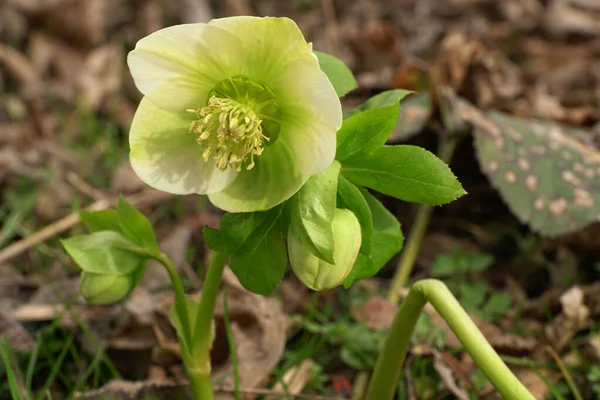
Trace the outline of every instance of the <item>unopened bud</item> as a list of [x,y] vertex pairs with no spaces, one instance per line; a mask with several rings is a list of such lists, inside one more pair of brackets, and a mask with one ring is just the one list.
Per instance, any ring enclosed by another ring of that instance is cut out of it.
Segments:
[[330,289],[341,284],[351,271],[357,257],[361,244],[361,231],[359,221],[351,211],[344,209],[336,209],[332,225],[334,244],[334,258],[335,264],[331,264],[315,256],[310,250],[299,238],[292,234],[288,235],[288,245],[290,262],[296,276],[308,287],[314,290],[323,290]]

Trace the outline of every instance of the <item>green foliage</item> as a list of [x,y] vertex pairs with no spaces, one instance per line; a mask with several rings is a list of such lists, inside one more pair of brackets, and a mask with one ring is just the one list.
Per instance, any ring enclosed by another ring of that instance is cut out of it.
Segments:
[[412,93],[411,91],[404,90],[397,89],[385,91],[374,96],[367,100],[366,102],[347,113],[346,118],[350,117],[364,111],[373,109],[386,107],[400,102],[403,98]]
[[[303,243],[313,255],[330,264],[334,264],[334,245],[332,233],[332,224],[335,207],[351,211],[360,222],[361,246],[352,270],[343,283],[346,288],[358,280],[373,276],[401,249],[404,240],[397,218],[364,188],[369,188],[403,200],[437,205],[446,203],[466,194],[446,164],[424,149],[413,146],[385,146],[388,137],[398,123],[401,99],[412,92],[401,90],[391,90],[376,95],[349,113],[338,134],[336,161],[326,170],[310,178],[298,192],[280,207],[260,213],[228,214],[222,217],[220,230],[205,228],[205,239],[209,248],[232,255],[230,264],[233,271],[247,289],[261,294],[270,293],[282,278],[288,253],[283,239],[289,234],[293,235],[294,244]],[[320,63],[339,93],[349,88],[341,90],[349,81],[344,69],[338,69],[342,61],[319,54]]]
[[229,266],[246,289],[255,293],[266,295],[272,292],[283,278],[287,265],[287,253],[283,236],[283,227],[285,223],[283,216],[283,207],[279,206],[269,211],[266,221],[251,233],[243,245],[231,255]]
[[371,370],[374,368],[376,361],[385,339],[386,331],[373,331],[361,325],[356,324],[352,324],[347,326],[339,326],[339,338],[342,342],[340,353],[340,357],[343,362],[353,368],[359,370]]
[[219,230],[206,227],[204,229],[204,238],[208,247],[212,250],[232,254],[236,252],[246,241],[251,234],[260,226],[264,223],[270,212],[243,213],[227,213],[221,218]]
[[[31,189],[24,193],[5,192],[4,205],[0,207],[0,220],[2,220],[2,226],[0,230],[0,248],[9,241],[19,232],[19,227],[21,224],[29,214],[35,204],[36,196],[36,192],[32,189]],[[7,209],[4,216],[2,210],[5,206]]]
[[117,211],[119,218],[119,225],[121,228],[122,232],[136,243],[147,248],[157,248],[157,242],[152,225],[148,219],[141,213],[137,210],[122,197],[120,197],[118,202]]
[[350,69],[346,66],[344,62],[337,58],[329,54],[317,51],[314,52],[318,59],[321,70],[326,74],[333,86],[338,96],[342,97],[352,90],[358,87],[358,85]]
[[[75,322],[77,326],[77,333],[73,332],[72,328],[66,329],[62,320],[68,314],[60,314],[50,323],[36,330],[36,342],[31,350],[17,349],[10,348],[10,344],[0,339],[0,399],[10,399],[47,400],[55,388],[61,388],[72,398],[75,393],[79,391],[85,392],[90,388],[97,388],[112,379],[119,378],[118,372],[103,351],[97,340],[74,311],[68,311],[71,321],[69,325]],[[85,341],[91,345],[88,350],[95,349],[92,353],[88,351],[81,351],[77,337],[81,337],[82,333]],[[18,393],[12,392],[13,388],[17,389]],[[69,304],[65,304],[65,308],[69,308]],[[15,378],[13,384],[11,376]],[[9,361],[4,360],[5,355]]]
[[0,351],[5,370],[6,375],[9,388],[11,396],[14,400],[26,400],[21,392],[17,379],[16,374],[12,365],[11,358],[11,352],[6,337],[5,337],[0,346]]
[[462,196],[466,193],[456,178],[445,163],[428,151],[420,147],[407,145],[400,145],[396,146],[383,146],[373,152],[358,159],[354,159],[342,164],[342,174],[355,183],[375,190],[396,198],[407,201],[433,205],[441,205],[452,201]]
[[495,321],[502,317],[510,308],[513,302],[512,297],[506,293],[500,292],[493,292],[489,285],[481,281],[469,281],[469,276],[486,270],[494,261],[494,257],[489,254],[480,252],[468,252],[458,248],[452,253],[438,255],[432,264],[431,277],[444,279],[449,288],[453,291],[466,311],[480,316],[491,321]]
[[83,271],[80,283],[80,292],[90,304],[104,305],[113,303],[121,300],[133,290],[145,274],[147,260],[154,257],[159,252],[155,235],[152,227],[147,218],[127,202],[124,198],[120,198],[117,210],[104,210],[93,212],[82,212],[80,216],[92,234],[81,235],[62,240],[63,247]]
[[488,268],[494,261],[494,257],[489,254],[480,252],[467,252],[461,249],[457,249],[452,253],[439,255],[432,264],[431,277],[441,278],[450,277],[455,274],[474,272],[481,272]]
[[328,169],[310,178],[290,201],[290,232],[308,247],[315,256],[329,263],[334,265],[334,242],[332,230],[332,224],[336,207],[336,196],[340,166],[339,162],[335,161]]
[[119,221],[120,220],[119,215],[116,210],[106,209],[108,210],[103,210],[91,212],[81,211],[80,216],[90,232],[107,231],[113,231],[123,233],[120,226]]
[[101,231],[86,235],[76,236],[63,240],[62,243],[68,253],[79,266],[83,270],[92,273],[110,275],[124,275],[132,273],[143,265],[145,258],[138,253],[144,250],[137,246],[134,242],[118,232],[108,231]]
[[586,377],[589,382],[592,383],[592,390],[597,397],[598,398],[600,398],[600,366],[596,365],[592,365],[586,374]]
[[390,134],[396,125],[400,114],[400,105],[398,101],[392,104],[384,107],[369,109],[356,114],[344,120],[343,124],[337,135],[336,159],[344,162],[347,160],[358,159],[362,156],[373,152],[385,144]]

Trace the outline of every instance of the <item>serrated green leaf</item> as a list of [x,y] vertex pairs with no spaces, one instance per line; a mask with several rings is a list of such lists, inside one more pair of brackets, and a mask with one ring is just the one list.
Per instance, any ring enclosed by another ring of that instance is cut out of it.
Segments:
[[333,86],[339,98],[342,97],[352,90],[358,87],[356,80],[350,69],[346,65],[343,61],[329,54],[317,51],[314,52],[318,59],[321,70],[326,74]]
[[334,243],[332,229],[332,222],[334,217],[336,205],[336,196],[340,166],[340,162],[334,161],[328,169],[310,178],[290,201],[290,208],[291,230],[297,238],[305,244],[315,256],[331,264],[334,264]]
[[537,120],[526,120],[509,116],[499,112],[492,112],[485,114],[476,111],[478,117],[472,121],[476,127],[474,142],[481,168],[488,176],[493,186],[497,188],[512,211],[523,222],[529,224],[532,229],[548,236],[554,236],[579,230],[591,223],[600,219],[600,186],[598,182],[600,175],[600,152],[579,139],[589,134],[587,131],[550,122]]
[[372,153],[342,165],[342,174],[356,184],[367,187],[396,198],[406,201],[434,205],[440,205],[453,201],[466,193],[447,165],[430,152],[417,146],[404,145],[384,146]]
[[119,216],[116,210],[107,209],[98,211],[88,212],[84,211],[80,212],[80,216],[90,232],[105,231],[114,231],[122,233],[119,221]]
[[137,210],[121,196],[118,203],[117,210],[119,218],[119,223],[123,234],[138,244],[146,247],[157,248],[157,242],[153,228],[150,222],[142,213]]
[[337,135],[337,140],[336,159],[343,163],[347,160],[355,159],[372,152],[384,145],[393,129],[397,125],[400,113],[400,103],[394,103],[388,106],[366,110],[344,120],[342,126]]
[[265,212],[243,213],[227,213],[221,218],[219,230],[206,227],[203,229],[205,242],[210,249],[224,253],[231,254],[238,250],[245,242],[255,229],[262,225],[269,214],[269,211]]
[[351,210],[357,218],[360,224],[362,241],[360,251],[361,254],[369,255],[371,250],[371,244],[373,232],[373,217],[368,203],[359,189],[351,182],[341,175],[340,174],[338,182],[338,208],[345,208]]
[[385,107],[395,104],[399,102],[405,97],[413,92],[405,90],[399,89],[395,89],[382,92],[374,96],[369,99],[364,103],[345,114],[345,118],[348,118],[361,112],[368,110]]
[[68,253],[82,270],[93,273],[103,275],[125,275],[130,274],[144,265],[146,258],[140,254],[145,250],[131,240],[118,232],[108,231],[101,231],[86,235],[76,236],[63,240],[62,243]]
[[242,247],[231,256],[229,266],[246,289],[255,293],[265,295],[272,293],[284,276],[287,266],[287,253],[285,243],[282,235],[281,218],[283,211],[283,207],[278,207],[272,210],[264,223],[252,232]]
[[387,210],[382,203],[364,189],[360,188],[361,192],[368,204],[373,218],[373,233],[371,239],[371,250],[369,255],[359,254],[354,266],[349,276],[344,280],[343,285],[347,288],[357,281],[363,279],[373,276],[396,254],[402,249],[404,238],[401,229],[400,224],[395,216]]

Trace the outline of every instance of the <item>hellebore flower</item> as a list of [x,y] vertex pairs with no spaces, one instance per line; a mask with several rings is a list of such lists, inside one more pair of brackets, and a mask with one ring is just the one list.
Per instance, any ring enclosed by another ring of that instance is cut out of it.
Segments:
[[295,23],[287,18],[232,17],[213,20],[207,23],[177,25],[160,30],[140,40],[128,57],[128,64],[137,87],[144,95],[134,118],[130,131],[131,163],[135,172],[144,182],[158,189],[176,194],[205,193],[216,207],[232,212],[248,212],[268,209],[288,199],[313,175],[325,170],[334,160],[337,133],[342,121],[341,105],[333,87],[320,68],[316,57]]
[[334,243],[334,260],[335,264],[331,264],[315,256],[302,240],[293,234],[288,235],[288,246],[290,263],[295,274],[306,286],[314,290],[323,290],[330,289],[341,284],[351,271],[358,255],[362,240],[360,226],[358,219],[350,210],[342,209],[336,209],[332,223],[332,227]]

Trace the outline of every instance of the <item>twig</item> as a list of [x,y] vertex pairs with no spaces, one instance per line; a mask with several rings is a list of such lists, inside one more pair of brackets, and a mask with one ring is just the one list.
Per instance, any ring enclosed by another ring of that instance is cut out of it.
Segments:
[[[350,400],[344,397],[334,397],[317,395],[305,394],[294,394],[283,391],[264,389],[242,388],[239,393],[245,394],[249,394],[267,396],[282,396],[300,399],[311,400]],[[223,393],[230,394],[235,393],[235,389],[228,387],[215,387],[214,390],[215,393]]]
[[[43,228],[37,232],[18,241],[4,248],[0,253],[0,265],[12,258],[40,243],[45,241],[54,236],[65,231],[80,222],[79,212],[74,212],[66,216]],[[148,189],[126,198],[132,205],[137,206],[159,202],[172,196],[171,194],[152,189]],[[115,205],[118,201],[118,197],[114,197],[109,199],[102,199],[95,202],[82,210],[86,211],[95,211],[102,210]]]
[[85,195],[97,201],[101,200],[105,200],[107,197],[103,192],[87,183],[85,180],[75,173],[70,170],[67,174],[66,178],[71,185],[80,192]]

